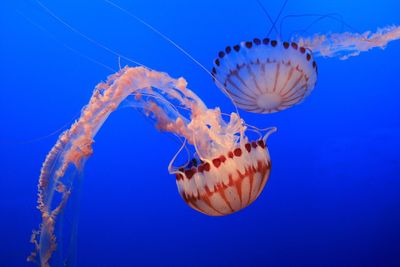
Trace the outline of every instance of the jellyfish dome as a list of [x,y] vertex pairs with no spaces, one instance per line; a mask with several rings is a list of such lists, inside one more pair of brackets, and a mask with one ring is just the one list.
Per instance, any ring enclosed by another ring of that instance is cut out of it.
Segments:
[[239,144],[231,150],[197,166],[188,166],[185,168],[180,168],[176,176],[179,193],[187,204],[194,209],[211,216],[220,216],[229,214],[239,210],[247,206],[255,200],[262,191],[268,179],[270,172],[271,164],[268,152],[264,140],[260,139],[261,140]]
[[215,82],[218,87],[228,94],[238,107],[247,111],[257,113],[272,113],[286,109],[301,102],[304,98],[308,96],[314,88],[317,80],[317,65],[310,50],[298,45],[296,42],[284,42],[273,40],[268,38],[260,39],[256,38],[252,41],[248,41],[232,46],[227,46],[224,50],[219,52],[217,57],[214,62],[214,66],[212,70],[213,77]]

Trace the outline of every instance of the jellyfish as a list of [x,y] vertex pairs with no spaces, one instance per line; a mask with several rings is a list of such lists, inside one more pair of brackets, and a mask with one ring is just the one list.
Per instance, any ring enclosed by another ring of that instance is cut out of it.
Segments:
[[174,79],[167,74],[143,67],[126,67],[108,77],[107,81],[99,83],[95,88],[88,104],[82,109],[80,117],[70,128],[61,134],[58,140],[47,156],[42,166],[38,187],[38,206],[42,219],[39,230],[33,232],[31,240],[36,248],[27,260],[40,262],[41,266],[49,266],[53,254],[57,248],[57,237],[55,230],[60,215],[64,210],[74,190],[73,185],[76,178],[76,173],[82,170],[86,161],[93,153],[94,138],[109,115],[123,104],[136,109],[154,121],[158,130],[172,133],[185,139],[195,150],[193,163],[178,167],[173,166],[177,156],[183,146],[173,158],[168,167],[169,173],[175,175],[179,193],[183,199],[191,208],[210,216],[223,216],[245,208],[259,196],[268,180],[271,168],[270,158],[266,144],[267,137],[277,129],[271,128],[259,139],[251,141],[245,134],[249,127],[235,111],[229,115],[229,120],[225,120],[220,108],[209,109],[197,95],[188,88],[184,78]]
[[281,42],[267,38],[262,39],[256,38],[251,41],[243,42],[240,44],[232,46],[227,46],[224,51],[220,51],[217,58],[214,62],[214,67],[212,71],[217,86],[225,88],[238,107],[247,111],[258,113],[270,113],[283,110],[299,102],[307,96],[313,89],[317,80],[317,66],[312,54],[309,50],[299,45],[295,42]]
[[391,41],[400,39],[400,26],[389,26],[378,30],[374,33],[368,31],[362,34],[346,32],[342,33],[319,34],[309,37],[294,36],[290,41],[272,40],[268,38],[258,38],[235,45],[227,47],[219,52],[212,69],[213,78],[217,86],[229,95],[239,108],[254,113],[271,113],[281,111],[300,103],[312,92],[316,85],[318,72],[316,57],[338,57],[343,60],[356,56],[365,51],[378,47],[383,49]]

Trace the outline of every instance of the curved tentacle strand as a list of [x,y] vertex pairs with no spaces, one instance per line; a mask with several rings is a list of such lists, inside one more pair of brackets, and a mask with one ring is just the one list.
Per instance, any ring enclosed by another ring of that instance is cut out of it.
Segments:
[[[247,124],[234,112],[229,117],[229,121],[225,121],[219,108],[209,109],[196,94],[186,87],[187,83],[183,78],[173,79],[168,74],[148,69],[144,67],[126,67],[108,77],[107,81],[97,85],[87,106],[83,108],[80,118],[67,130],[60,137],[55,145],[48,154],[41,170],[38,187],[39,191],[38,206],[42,216],[40,231],[34,231],[31,242],[35,245],[35,250],[28,259],[32,261],[40,260],[41,266],[48,266],[57,243],[55,231],[58,216],[64,209],[72,192],[76,172],[82,170],[85,162],[93,153],[94,137],[110,114],[126,101],[127,105],[138,110],[155,121],[156,128],[162,131],[170,132],[187,140],[188,143],[194,146],[200,161],[209,164],[222,154],[229,155],[238,149],[246,150],[249,145],[247,138],[244,134]],[[232,210],[222,212],[219,207],[211,208],[220,205],[220,200],[209,199],[210,210],[201,209],[189,204],[196,209],[210,215],[219,215],[231,213],[248,205],[258,196],[268,178],[270,162],[269,155],[262,140],[262,149],[255,154],[230,159],[229,170],[225,168],[219,172],[217,167],[210,170],[200,164],[205,171],[203,176],[196,179],[196,183],[185,184],[181,188],[181,183],[177,181],[179,191],[184,199],[193,192],[203,192],[214,186],[226,182],[228,170],[234,175],[240,174],[237,179],[257,181],[257,186],[241,190],[243,198],[248,197],[248,202],[235,202],[231,199]],[[188,173],[183,170],[174,168],[170,165],[168,169],[171,174],[176,174],[177,178]],[[178,109],[182,109],[186,113],[181,113]],[[214,210],[220,210],[217,214]]]

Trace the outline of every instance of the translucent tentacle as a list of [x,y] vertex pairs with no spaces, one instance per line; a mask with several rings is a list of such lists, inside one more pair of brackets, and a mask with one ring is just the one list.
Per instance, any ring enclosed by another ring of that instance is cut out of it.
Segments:
[[185,139],[181,146],[174,156],[171,160],[168,166],[168,170],[170,174],[174,174],[178,173],[183,174],[178,168],[178,170],[173,168],[173,164],[178,156],[186,145],[186,139]]
[[216,79],[212,73],[202,64],[188,52],[170,38],[156,28],[139,17],[120,6],[110,0],[105,0],[103,1],[114,7],[118,9],[129,16],[142,24],[151,30],[169,43],[179,51],[186,56],[193,62],[197,65],[211,77],[215,80],[215,82],[219,85],[223,92],[231,101],[234,106],[235,110],[236,113],[239,114],[239,111],[235,103],[230,95],[220,81]]
[[72,26],[60,17],[56,15],[56,14],[40,1],[36,0],[37,4],[48,14],[56,20],[74,33],[85,39],[91,43],[99,47],[113,55],[117,57],[119,57],[127,61],[135,64],[139,66],[144,66],[143,64],[115,51],[94,39],[88,36]]
[[376,32],[367,31],[361,34],[348,32],[340,33],[318,34],[311,37],[297,37],[292,39],[300,45],[306,47],[312,50],[315,56],[328,57],[338,57],[343,60],[353,56],[357,56],[362,52],[370,50],[378,47],[384,49],[389,42],[400,39],[400,26],[388,26],[383,28],[379,28]]
[[268,132],[264,135],[263,140],[266,145],[266,142],[268,138],[271,134],[276,132],[277,130],[277,128],[275,127],[271,127],[266,129],[267,131]]

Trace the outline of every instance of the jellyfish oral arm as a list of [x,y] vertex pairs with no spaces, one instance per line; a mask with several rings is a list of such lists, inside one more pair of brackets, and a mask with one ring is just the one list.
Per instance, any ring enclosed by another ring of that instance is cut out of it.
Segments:
[[400,26],[389,26],[387,27],[381,28],[374,32],[368,31],[361,34],[357,33],[343,32],[345,33],[317,34],[311,37],[299,37],[292,39],[300,45],[308,48],[312,50],[315,56],[328,57],[338,57],[341,59],[347,59],[353,56],[357,56],[362,52],[368,51],[374,48],[385,48],[389,42],[400,39]]
[[[42,221],[39,232],[34,230],[31,241],[35,246],[35,250],[27,259],[31,261],[40,261],[41,266],[48,266],[53,253],[56,249],[56,236],[54,231],[58,216],[63,210],[68,201],[77,173],[82,170],[85,162],[93,153],[92,145],[96,134],[110,114],[114,111],[126,100],[128,105],[137,109],[147,116],[153,118],[159,130],[170,132],[187,139],[188,143],[195,146],[196,153],[206,160],[218,154],[232,150],[241,142],[245,142],[244,132],[246,127],[242,119],[235,113],[231,113],[229,122],[223,121],[220,108],[208,109],[198,96],[186,87],[187,83],[183,78],[173,79],[168,74],[141,67],[130,68],[126,67],[111,76],[104,82],[97,85],[88,104],[83,108],[80,118],[67,130],[61,134],[55,145],[48,154],[43,164],[39,179],[38,189],[39,193],[38,206],[42,216]],[[177,106],[186,110],[188,115],[184,115],[177,110]],[[177,173],[171,166],[169,169],[171,173]]]

